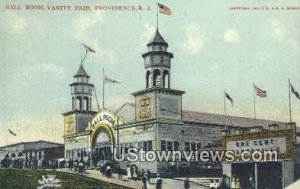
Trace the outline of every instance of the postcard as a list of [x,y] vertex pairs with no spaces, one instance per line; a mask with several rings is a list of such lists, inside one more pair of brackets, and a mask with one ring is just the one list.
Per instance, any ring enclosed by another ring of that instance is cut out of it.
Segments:
[[291,189],[300,187],[300,128],[300,73],[300,0],[192,0],[186,1],[164,0],[90,0],[83,1],[51,0],[34,1],[3,0],[0,4],[0,144],[0,188],[6,189],[59,188],[101,188],[121,189],[125,188],[162,189],[228,188],[243,189]]

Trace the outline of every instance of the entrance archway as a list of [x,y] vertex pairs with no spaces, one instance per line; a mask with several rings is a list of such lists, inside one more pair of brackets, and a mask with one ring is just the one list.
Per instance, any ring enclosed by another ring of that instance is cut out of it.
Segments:
[[94,131],[92,135],[91,143],[93,159],[94,163],[97,163],[98,161],[105,160],[112,160],[113,156],[113,152],[115,145],[115,138],[112,129],[107,125],[98,125]]

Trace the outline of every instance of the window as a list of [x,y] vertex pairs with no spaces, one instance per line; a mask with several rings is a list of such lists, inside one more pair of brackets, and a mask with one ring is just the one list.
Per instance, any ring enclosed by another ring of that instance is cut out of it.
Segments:
[[83,149],[84,157],[87,157],[87,153],[85,148]]
[[147,141],[144,141],[143,144],[143,151],[147,151]]
[[185,151],[190,151],[190,142],[185,142]]
[[161,140],[161,151],[166,151],[166,141],[165,140]]
[[125,152],[128,153],[129,149],[130,147],[131,149],[130,143],[126,143],[125,146]]
[[201,149],[202,146],[200,142],[198,142],[197,145],[197,149]]
[[151,151],[152,149],[152,141],[148,141],[148,151]]
[[151,151],[152,149],[152,141],[143,141],[143,151]]
[[167,147],[168,151],[173,151],[173,142],[172,141],[168,141],[167,143]]
[[191,150],[194,151],[196,150],[196,144],[197,143],[193,142],[191,144]]
[[179,149],[179,142],[178,141],[174,141],[174,151],[178,151]]
[[141,150],[143,147],[143,142],[138,142],[138,150]]

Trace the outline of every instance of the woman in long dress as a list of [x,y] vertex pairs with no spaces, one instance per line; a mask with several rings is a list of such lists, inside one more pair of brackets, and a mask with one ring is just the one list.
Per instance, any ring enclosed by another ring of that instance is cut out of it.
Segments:
[[132,178],[135,180],[137,180],[137,176],[138,178],[137,173],[137,167],[135,166],[133,166],[133,173]]
[[127,165],[127,178],[130,179],[132,178],[130,167],[131,166]]

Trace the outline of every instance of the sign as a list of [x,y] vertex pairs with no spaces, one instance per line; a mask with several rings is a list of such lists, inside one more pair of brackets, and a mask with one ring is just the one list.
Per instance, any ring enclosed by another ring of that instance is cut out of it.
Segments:
[[258,151],[278,151],[278,158],[292,158],[294,150],[293,149],[293,131],[290,129],[284,129],[286,130],[266,131],[255,133],[248,133],[236,134],[228,136],[223,136],[223,150],[231,150],[235,152],[235,156],[239,156],[243,151],[251,151],[249,152]]
[[66,134],[70,134],[75,133],[75,132],[74,116],[73,115],[69,115],[64,117],[65,128],[65,132]]
[[250,152],[257,151],[276,151],[280,153],[286,153],[286,138],[284,137],[274,137],[272,138],[258,139],[250,140],[246,140],[228,141],[227,143],[227,147],[228,151],[229,149],[234,151],[238,154],[239,154],[243,151],[252,151]]
[[140,119],[147,119],[151,117],[151,113],[150,104],[151,98],[147,96],[143,96],[140,101],[141,110],[140,111]]
[[95,116],[90,123],[91,129],[92,130],[94,130],[95,129],[97,125],[101,124],[108,125],[111,127],[115,124],[116,118],[116,116],[110,112],[103,110],[105,111],[102,111]]

